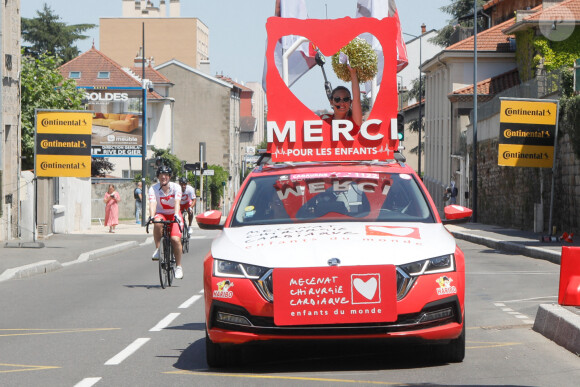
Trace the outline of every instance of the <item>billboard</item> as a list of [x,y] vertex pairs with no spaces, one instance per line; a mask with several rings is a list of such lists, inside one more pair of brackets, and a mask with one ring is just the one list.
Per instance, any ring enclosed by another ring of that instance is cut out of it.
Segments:
[[35,120],[36,133],[35,140],[35,172],[37,177],[91,177],[91,141],[92,113],[81,111],[51,110],[37,110]]
[[141,157],[143,141],[142,114],[142,101],[143,93],[141,88],[109,88],[100,89],[96,88],[86,88],[85,98],[87,102],[87,110],[93,111],[92,122],[92,142],[91,153],[93,157]]
[[500,125],[500,130],[498,156],[498,165],[517,167],[551,168],[553,164],[558,112],[558,102],[551,100],[513,99],[501,98]]

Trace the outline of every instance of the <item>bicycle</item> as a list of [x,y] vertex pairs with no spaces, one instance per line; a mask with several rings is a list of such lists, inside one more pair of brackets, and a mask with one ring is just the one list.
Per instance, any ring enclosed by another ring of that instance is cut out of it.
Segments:
[[147,223],[146,228],[146,232],[149,233],[149,224],[154,223],[159,223],[163,224],[163,232],[160,247],[159,270],[159,274],[161,286],[164,290],[167,286],[171,286],[175,275],[175,271],[176,263],[171,242],[171,223],[177,223],[180,231],[183,235],[182,227],[175,219],[171,221],[164,220],[150,219]]
[[182,211],[182,218],[184,222],[184,230],[182,233],[181,241],[182,245],[182,252],[186,254],[189,250],[189,240],[190,238],[189,231],[188,227],[185,227],[186,220],[184,219],[188,219],[188,212],[189,211],[186,210]]

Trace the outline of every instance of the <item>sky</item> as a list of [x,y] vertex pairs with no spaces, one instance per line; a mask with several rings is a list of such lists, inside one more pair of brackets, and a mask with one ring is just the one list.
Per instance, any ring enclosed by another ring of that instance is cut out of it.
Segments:
[[[275,0],[181,0],[181,17],[194,17],[200,19],[210,30],[209,38],[210,64],[211,75],[222,74],[242,83],[247,82],[262,82],[266,36],[265,24],[268,17],[273,16]],[[99,18],[122,17],[122,0],[21,0],[21,17],[34,18],[46,2],[65,24],[99,24]],[[418,36],[421,31],[420,27],[424,22],[428,30],[442,28],[452,16],[441,11],[441,7],[450,4],[451,0],[400,0],[396,1],[403,32]],[[293,85],[291,89],[300,100],[313,110],[327,108],[328,103],[324,90],[324,81],[322,73],[317,66]],[[356,0],[306,0],[309,17],[316,19],[354,17],[356,12]],[[77,46],[81,52],[89,51],[94,41],[95,48],[99,49],[99,32],[98,27],[86,32],[91,38],[77,42]],[[333,87],[344,84],[335,77],[328,57],[325,68],[327,76]],[[155,6],[159,6],[159,0],[152,0]],[[404,40],[411,40],[410,36],[404,34]]]

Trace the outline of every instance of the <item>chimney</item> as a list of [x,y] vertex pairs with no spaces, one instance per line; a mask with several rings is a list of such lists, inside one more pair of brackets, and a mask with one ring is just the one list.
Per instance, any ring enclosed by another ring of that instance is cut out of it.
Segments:
[[170,0],[169,9],[169,17],[180,17],[180,0]]
[[426,26],[424,22],[421,26],[421,35],[422,35],[426,33]]
[[199,70],[204,73],[208,75],[210,75],[210,61],[208,60],[201,60],[199,66]]

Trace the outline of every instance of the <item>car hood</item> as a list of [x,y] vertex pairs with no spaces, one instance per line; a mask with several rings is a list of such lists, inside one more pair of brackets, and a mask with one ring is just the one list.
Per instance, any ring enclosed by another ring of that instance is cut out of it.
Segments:
[[341,265],[355,266],[360,265],[392,264],[398,265],[455,252],[455,240],[441,223],[426,224],[422,223],[346,223],[326,223],[239,227],[225,228],[213,242],[211,249],[212,257],[267,267],[314,267],[327,266],[330,258],[338,258]]

